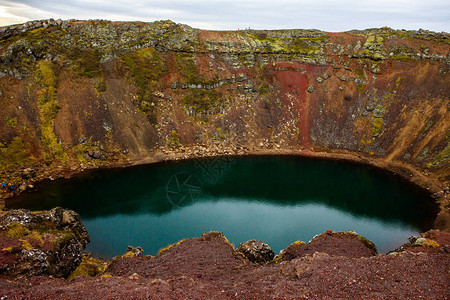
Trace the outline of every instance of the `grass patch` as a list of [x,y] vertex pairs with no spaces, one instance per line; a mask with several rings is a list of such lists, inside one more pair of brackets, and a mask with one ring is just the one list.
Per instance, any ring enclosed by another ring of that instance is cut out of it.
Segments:
[[180,142],[180,140],[178,132],[176,130],[172,130],[169,135],[168,140],[169,138],[168,145],[169,147],[173,149],[175,149],[181,147],[182,145]]
[[24,142],[21,137],[17,136],[11,140],[9,144],[0,143],[0,169],[13,169],[19,166],[24,165],[29,165],[33,163],[35,159],[30,150],[30,145]]
[[426,166],[429,168],[433,167],[437,167],[444,164],[448,163],[450,159],[450,142],[448,142],[445,148],[441,151],[428,162]]
[[99,77],[102,73],[102,66],[100,62],[101,57],[101,53],[99,49],[82,49],[75,47],[71,48],[67,55],[67,58],[72,61],[75,72],[80,76],[92,78]]
[[12,238],[21,238],[26,236],[30,234],[32,232],[20,224],[16,222],[15,222],[8,226],[8,228],[7,235]]
[[108,263],[98,259],[93,258],[88,255],[83,255],[81,264],[78,266],[76,270],[72,272],[70,276],[69,275],[68,280],[71,280],[77,277],[81,276],[88,277],[92,277],[97,276],[104,273],[108,265]]
[[188,107],[192,109],[195,115],[204,115],[210,112],[217,112],[221,103],[221,94],[214,90],[195,89],[193,90],[187,90],[183,93],[182,98],[182,102]]
[[380,135],[382,131],[385,124],[382,118],[378,118],[372,117],[372,124],[371,135],[374,137],[376,137]]
[[179,72],[180,71],[183,81],[184,81],[188,84],[196,84],[203,83],[203,79],[199,74],[195,64],[195,58],[193,54],[187,53],[176,53],[176,59]]
[[159,251],[157,255],[157,257],[158,257],[164,253],[165,252],[166,252],[171,249],[171,248],[179,245],[185,241],[185,239],[181,240],[174,244],[167,246],[167,247],[160,250]]
[[122,57],[122,61],[131,73],[138,91],[137,92],[136,106],[139,111],[149,115],[149,120],[152,122],[156,122],[156,105],[159,99],[153,95],[153,91],[157,88],[159,80],[164,76],[168,70],[166,65],[160,57],[158,52],[152,48],[145,48],[127,54]]
[[58,140],[54,132],[54,121],[60,107],[57,98],[57,77],[53,69],[51,62],[45,61],[41,61],[37,64],[36,79],[41,88],[38,92],[38,100],[37,102],[39,110],[41,125],[41,138],[42,144],[45,150],[44,157],[45,160],[50,162],[56,160],[67,162],[68,157],[63,148],[61,143]]

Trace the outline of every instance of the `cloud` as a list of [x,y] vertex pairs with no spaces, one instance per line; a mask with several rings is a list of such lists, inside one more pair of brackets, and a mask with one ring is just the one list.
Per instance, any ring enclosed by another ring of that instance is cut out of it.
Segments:
[[93,19],[154,21],[164,19],[172,19],[173,21],[204,29],[233,29],[250,27],[256,29],[314,28],[329,31],[339,31],[387,26],[395,28],[416,29],[422,28],[438,31],[448,31],[450,27],[450,2],[445,0],[430,0],[426,1],[416,0],[357,0],[318,0],[314,1],[298,0],[280,0],[276,1],[262,0],[215,0],[203,1],[168,0],[164,1],[144,0],[136,0],[132,2],[120,0],[68,0],[64,1],[56,0],[3,0],[0,6],[0,24],[7,24],[35,19],[54,18],[71,19]]

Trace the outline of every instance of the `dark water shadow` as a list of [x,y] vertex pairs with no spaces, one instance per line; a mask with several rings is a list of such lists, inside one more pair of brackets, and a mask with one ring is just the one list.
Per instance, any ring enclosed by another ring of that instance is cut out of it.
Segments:
[[414,227],[421,231],[429,229],[437,213],[437,206],[425,191],[388,172],[351,163],[292,156],[255,156],[253,157],[219,157],[160,163],[126,168],[91,171],[76,175],[73,179],[39,183],[35,191],[25,193],[7,202],[7,208],[26,208],[34,210],[49,209],[58,205],[75,210],[85,219],[90,219],[120,214],[130,215],[141,214],[161,215],[203,201],[217,201],[225,197],[231,198],[252,199],[265,203],[283,206],[290,205],[294,206],[304,203],[318,202],[356,216],[360,216],[392,222],[400,222]]

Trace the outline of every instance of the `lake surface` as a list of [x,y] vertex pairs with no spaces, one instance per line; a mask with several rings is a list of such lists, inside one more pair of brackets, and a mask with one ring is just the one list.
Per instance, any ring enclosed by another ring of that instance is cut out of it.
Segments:
[[124,253],[127,246],[142,246],[146,254],[155,255],[160,249],[181,239],[200,236],[203,232],[221,231],[235,246],[250,239],[263,240],[277,253],[299,239],[307,242],[316,235],[328,230],[341,231],[353,230],[374,242],[380,252],[388,252],[407,242],[408,237],[429,229],[437,213],[437,207],[426,192],[387,172],[350,163],[290,156],[255,156],[251,157],[221,157],[169,162],[126,168],[85,172],[67,180],[59,180],[38,184],[36,191],[25,193],[8,202],[8,208],[26,208],[34,210],[50,209],[56,206],[72,209],[79,213],[91,237],[91,241],[87,248],[93,255],[108,258]]

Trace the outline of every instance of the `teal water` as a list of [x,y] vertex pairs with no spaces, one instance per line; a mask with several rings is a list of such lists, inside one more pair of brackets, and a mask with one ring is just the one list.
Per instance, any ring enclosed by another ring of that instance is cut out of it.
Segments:
[[36,191],[25,193],[9,201],[8,208],[26,208],[34,210],[49,209],[56,206],[73,209],[79,213],[92,239],[87,249],[97,256],[108,258],[123,253],[128,245],[143,247],[146,254],[155,255],[160,249],[181,239],[200,236],[203,232],[220,231],[235,245],[250,239],[264,240],[277,252],[297,240],[309,241],[313,236],[327,230],[342,231],[353,230],[373,241],[380,252],[389,252],[407,241],[408,237],[430,228],[438,210],[427,193],[387,172],[350,163],[288,156],[256,156],[235,158],[225,157],[169,162],[126,168],[86,172],[68,180],[59,180],[39,184]]

